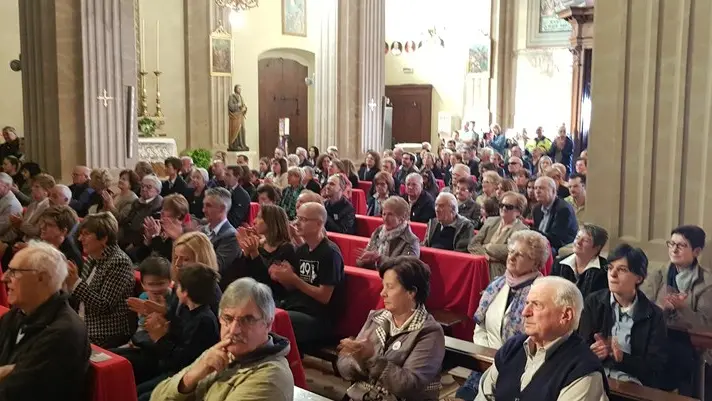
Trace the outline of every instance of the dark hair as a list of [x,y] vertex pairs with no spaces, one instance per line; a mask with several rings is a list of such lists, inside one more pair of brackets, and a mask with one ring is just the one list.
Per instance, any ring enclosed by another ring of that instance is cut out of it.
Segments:
[[280,168],[280,171],[279,176],[280,176],[287,173],[287,163],[285,158],[281,158],[277,159],[276,158],[271,160],[270,166],[275,163],[279,164]]
[[242,173],[242,169],[241,166],[235,165],[230,165],[226,167],[226,170],[228,170],[232,173],[234,177],[239,179]]
[[406,291],[415,291],[415,301],[418,306],[423,305],[427,300],[429,293],[429,281],[431,272],[429,267],[423,262],[415,256],[399,256],[382,263],[379,269],[379,275],[382,279],[386,272],[392,269],[396,275],[400,284],[403,286]]
[[166,167],[171,166],[176,170],[180,170],[182,166],[182,163],[180,159],[172,156],[165,159],[164,164]]
[[251,171],[248,165],[238,165],[237,167],[239,168],[238,183],[241,185],[245,185],[249,183],[250,183],[250,175]]
[[9,161],[19,172],[20,166],[20,162],[18,158],[14,156],[7,156],[6,155],[5,160]]
[[264,193],[275,204],[279,202],[281,197],[277,189],[273,184],[265,183],[258,186],[255,192],[259,195]]
[[582,229],[591,237],[594,248],[598,247],[600,253],[600,248],[603,248],[607,242],[609,237],[608,232],[602,227],[595,225],[587,223],[583,225]]
[[23,164],[22,165],[22,169],[27,171],[31,179],[42,172],[40,167],[38,163],[32,162],[28,162]]
[[644,278],[647,276],[648,259],[646,254],[641,248],[637,248],[625,243],[622,243],[612,250],[609,254],[607,260],[608,264],[618,260],[625,259],[627,260],[629,269],[631,272]]
[[424,182],[424,189],[437,188],[438,188],[436,180],[433,173],[430,169],[424,168],[420,173],[423,178],[427,178],[427,187]]
[[523,169],[525,168],[521,169],[514,175],[519,176],[524,176],[528,179],[532,178],[531,177],[531,172],[527,169]]
[[473,194],[475,193],[476,189],[476,184],[472,177],[470,176],[471,177],[466,177],[460,178],[457,182],[458,185],[463,184],[467,185],[468,191]]
[[[265,157],[261,157],[263,158],[260,158],[259,163],[264,162],[267,167],[268,171],[269,171],[271,167],[271,163],[269,158]],[[257,165],[259,166],[259,164]],[[259,167],[258,168],[259,171]]]
[[213,269],[201,263],[187,263],[185,266],[177,271],[177,281],[180,285],[182,291],[184,291],[193,302],[200,305],[212,304],[216,301],[215,296],[215,284],[219,279],[220,275]]
[[489,171],[493,171],[497,172],[497,168],[494,163],[490,162],[485,162],[480,164],[480,168],[482,172]]
[[[381,156],[378,151],[370,150],[366,153],[369,155],[374,159],[374,168],[378,170],[382,169],[381,168]],[[363,165],[365,166],[365,161]]]
[[492,217],[499,216],[499,202],[497,198],[493,197],[487,197],[483,203],[483,207],[485,211],[485,215],[488,217]]
[[578,161],[583,161],[584,165],[588,166],[587,165],[587,158],[585,157],[580,157],[576,159],[576,163]]
[[408,155],[410,159],[414,164],[415,161],[415,155],[413,153],[409,152],[403,152],[403,154],[402,156]]
[[128,180],[130,187],[132,191],[136,192],[140,191],[140,184],[141,184],[137,173],[134,171],[130,169],[125,169],[120,172],[119,176],[120,178],[126,175],[128,176]]
[[314,152],[314,157],[315,159],[319,157],[319,151],[318,147],[314,146],[312,146],[308,149],[311,151],[312,149]]
[[244,160],[246,164],[247,162],[248,164],[249,160],[248,156],[247,156],[243,154],[237,156],[238,160],[241,156]]
[[683,225],[676,228],[671,231],[671,235],[678,234],[684,237],[690,244],[693,250],[697,248],[704,249],[706,237],[706,233],[701,227],[694,225]]
[[326,174],[328,172],[322,170],[323,161],[327,158],[331,161],[332,159],[330,155],[326,153],[324,154],[322,154],[316,159],[316,163],[315,168],[320,170],[321,171]]
[[68,206],[53,206],[46,209],[41,215],[39,220],[41,221],[47,219],[52,220],[60,230],[65,230],[68,235],[77,223],[78,221],[78,217],[75,211]]
[[265,235],[265,240],[268,245],[277,246],[290,242],[289,229],[289,220],[284,208],[277,205],[262,205],[260,208],[259,215],[268,227],[267,233]]
[[152,256],[145,259],[141,262],[137,268],[137,270],[141,275],[141,282],[145,279],[146,276],[154,276],[159,277],[165,279],[171,279],[171,262],[163,257]]
[[577,178],[579,178],[584,186],[586,185],[586,174],[574,173],[569,176],[569,180]]

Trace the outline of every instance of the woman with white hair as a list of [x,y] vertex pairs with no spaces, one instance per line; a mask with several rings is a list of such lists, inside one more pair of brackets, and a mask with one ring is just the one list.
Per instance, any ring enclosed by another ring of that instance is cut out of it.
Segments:
[[148,217],[152,217],[158,218],[162,207],[163,199],[160,195],[162,187],[162,182],[154,175],[146,175],[141,182],[141,193],[139,199],[135,200],[125,211],[117,216],[119,227],[118,242],[120,247],[126,251],[131,255],[131,249],[140,247],[143,242],[144,220]]
[[209,181],[209,176],[207,170],[201,167],[197,167],[191,172],[190,179],[193,190],[192,192],[188,194],[187,198],[189,205],[189,214],[199,220],[205,217],[203,210],[203,202],[207,185]]
[[302,169],[296,166],[288,168],[287,175],[287,181],[288,185],[282,191],[282,196],[279,204],[286,212],[290,221],[296,218],[296,204],[298,196],[304,188],[302,185],[303,174]]
[[300,159],[298,155],[294,154],[290,154],[286,157],[287,161],[287,169],[288,169],[292,167],[298,167],[300,163]]
[[305,166],[301,168],[303,173],[302,184],[305,189],[309,190],[318,194],[321,192],[321,186],[317,180],[314,168],[310,166]]
[[435,202],[435,217],[428,222],[425,238],[423,245],[439,249],[463,252],[467,252],[468,245],[474,233],[474,225],[470,220],[458,214],[458,201],[452,193],[441,192],[438,196]]

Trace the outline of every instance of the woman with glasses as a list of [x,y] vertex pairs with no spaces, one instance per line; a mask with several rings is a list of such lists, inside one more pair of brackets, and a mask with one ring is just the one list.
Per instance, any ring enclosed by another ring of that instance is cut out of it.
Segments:
[[521,215],[526,208],[527,203],[526,199],[522,194],[510,191],[503,194],[499,209],[499,216],[488,218],[480,230],[473,238],[468,246],[468,250],[471,254],[484,256],[489,261],[489,268],[490,280],[493,280],[505,273],[505,264],[507,260],[508,252],[508,248],[507,244],[511,236],[515,233],[522,230],[527,230],[528,228],[521,220]]
[[419,256],[420,252],[419,239],[413,234],[409,224],[408,218],[410,214],[410,205],[401,197],[394,196],[387,199],[382,205],[383,207],[382,212],[383,224],[374,230],[369,242],[363,253],[356,261],[357,266],[374,268],[392,258],[400,256]]
[[378,400],[433,401],[439,398],[439,375],[445,351],[443,329],[426,310],[425,305],[429,292],[430,268],[414,256],[401,256],[385,262],[378,271],[383,283],[382,297],[384,302],[384,309],[371,312],[356,339],[343,339],[340,344],[337,368],[343,378],[354,383],[347,391],[346,398],[353,400]]
[[[491,282],[482,294],[478,308],[474,315],[475,327],[473,342],[480,346],[498,349],[509,339],[515,335],[523,333],[524,326],[523,312],[529,292],[534,281],[541,276],[541,272],[549,256],[550,250],[548,240],[540,233],[529,230],[521,230],[512,234],[508,241],[505,272]],[[456,397],[468,401],[474,400],[477,395],[477,391],[482,373],[478,372],[473,372],[463,385],[456,393]]]
[[487,198],[496,198],[496,191],[498,186],[501,181],[501,177],[497,173],[493,171],[486,171],[482,173],[482,193],[476,198],[476,202],[482,206]]
[[579,230],[573,242],[573,255],[556,258],[552,268],[551,275],[563,277],[577,285],[584,298],[594,292],[607,288],[608,284],[607,274],[605,268],[608,263],[600,254],[608,239],[608,233],[604,228],[590,224],[584,224]]
[[649,300],[639,289],[647,275],[648,259],[644,252],[627,244],[621,244],[608,255],[607,287],[592,294],[586,298],[584,308],[579,327],[580,335],[603,364],[605,373],[610,378],[651,387],[664,388],[665,367],[667,360],[668,345],[665,321],[662,310]]

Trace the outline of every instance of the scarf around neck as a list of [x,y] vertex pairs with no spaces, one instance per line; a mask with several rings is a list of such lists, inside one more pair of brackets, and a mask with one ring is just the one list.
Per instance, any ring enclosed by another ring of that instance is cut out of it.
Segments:
[[386,230],[385,225],[380,232],[376,240],[376,247],[379,254],[384,255],[389,255],[390,242],[394,239],[402,235],[405,230],[408,226],[408,221],[406,220],[398,226],[391,230]]
[[[503,323],[499,334],[504,342],[513,336],[522,333],[523,323],[523,319],[522,314],[527,296],[533,282],[540,274],[538,271],[522,277],[522,279],[527,276],[527,280],[510,280],[505,276],[500,276],[494,279],[488,286],[482,294],[479,306],[474,316],[474,320],[480,327],[484,325],[487,311],[497,295],[503,288],[506,283],[509,287],[510,294],[507,295],[512,300],[509,304],[509,312],[506,308],[503,318]],[[513,286],[509,285],[509,281],[517,286]]]

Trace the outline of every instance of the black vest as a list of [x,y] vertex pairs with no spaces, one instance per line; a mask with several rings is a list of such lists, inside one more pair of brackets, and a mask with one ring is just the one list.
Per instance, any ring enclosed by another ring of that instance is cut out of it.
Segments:
[[561,390],[578,379],[596,371],[600,372],[603,379],[606,392],[608,393],[608,386],[605,374],[601,363],[578,335],[573,334],[552,353],[547,357],[546,361],[533,376],[531,382],[521,391],[521,377],[524,373],[526,362],[526,355],[523,344],[527,337],[526,335],[518,335],[511,338],[500,348],[495,357],[495,365],[499,374],[494,390],[494,396],[497,401],[519,400],[556,401]]

